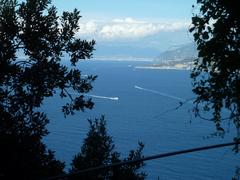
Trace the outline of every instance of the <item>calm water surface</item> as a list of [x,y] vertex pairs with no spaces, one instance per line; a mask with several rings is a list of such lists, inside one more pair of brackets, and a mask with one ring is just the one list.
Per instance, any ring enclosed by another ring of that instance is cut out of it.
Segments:
[[[45,140],[49,148],[55,150],[57,158],[65,161],[68,168],[74,154],[79,152],[82,141],[88,129],[88,124],[87,119],[91,118],[100,117],[103,113],[106,117],[109,134],[112,135],[118,150],[122,153],[122,156],[126,156],[129,150],[137,148],[137,141],[143,141],[145,145],[144,156],[168,152],[182,149],[227,142],[232,140],[235,132],[234,128],[226,126],[230,131],[224,138],[208,138],[215,130],[214,125],[210,122],[194,118],[191,112],[192,104],[190,101],[177,110],[173,110],[179,105],[179,102],[194,97],[191,91],[191,81],[189,78],[190,71],[168,70],[137,69],[133,67],[140,65],[147,64],[149,62],[125,62],[103,61],[89,61],[87,62],[82,62],[78,65],[83,74],[91,74],[98,75],[93,91],[89,93],[95,103],[95,108],[92,110],[88,110],[83,113],[78,113],[65,119],[61,111],[61,105],[64,101],[56,97],[46,100],[44,104],[44,111],[46,111],[51,122],[48,126],[50,133]],[[236,165],[240,165],[239,156],[233,153],[231,147],[206,151],[149,161],[144,169],[149,174],[147,179],[180,179],[184,180],[193,179],[204,180],[217,179],[221,180],[230,179],[234,174]]]

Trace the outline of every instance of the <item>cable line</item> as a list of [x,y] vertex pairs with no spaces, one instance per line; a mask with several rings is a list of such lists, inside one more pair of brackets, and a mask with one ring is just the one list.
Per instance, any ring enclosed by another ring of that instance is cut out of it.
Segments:
[[141,162],[150,160],[163,158],[173,156],[195,152],[200,151],[206,150],[219,148],[233,145],[238,146],[240,143],[240,141],[235,141],[237,142],[232,142],[228,143],[218,144],[207,146],[200,147],[189,149],[182,150],[171,152],[165,153],[149,156],[143,158],[132,160],[115,163],[112,164],[95,167],[90,168],[82,170],[76,172],[58,176],[46,178],[45,180],[52,180],[65,178],[73,176],[76,176],[80,174],[87,173],[94,171],[100,171],[98,170],[108,169],[114,167],[121,166],[129,164],[133,164]]

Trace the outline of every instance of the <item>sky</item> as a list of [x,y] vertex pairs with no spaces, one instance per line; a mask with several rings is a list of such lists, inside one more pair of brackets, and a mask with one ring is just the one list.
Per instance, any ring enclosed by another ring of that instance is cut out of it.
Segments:
[[99,51],[109,47],[122,48],[130,47],[134,49],[144,49],[144,47],[157,50],[155,53],[165,50],[171,46],[188,43],[193,40],[189,36],[188,29],[191,23],[191,19],[193,11],[192,6],[196,0],[53,0],[52,2],[57,8],[59,12],[66,11],[71,11],[75,8],[81,11],[80,29],[78,33],[78,36],[88,39],[95,39],[97,42]]
[[176,19],[189,20],[192,14],[192,10],[191,6],[195,3],[195,0],[53,0],[53,3],[57,6],[59,10],[71,10],[75,8],[79,9],[82,13],[83,17],[87,19],[91,18],[96,19],[125,18],[130,17],[136,19],[147,19],[151,20],[158,19]]

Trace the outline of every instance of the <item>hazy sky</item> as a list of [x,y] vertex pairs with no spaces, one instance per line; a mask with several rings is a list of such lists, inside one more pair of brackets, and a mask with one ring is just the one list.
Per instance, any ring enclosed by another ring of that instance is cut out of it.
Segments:
[[192,10],[191,6],[195,3],[196,0],[53,0],[53,3],[57,6],[59,10],[72,10],[73,8],[77,8],[81,11],[84,18],[89,19],[93,18],[94,19],[100,19],[123,18],[130,17],[136,19],[147,19],[151,20],[166,19],[175,19],[190,20]]
[[191,22],[191,18],[193,10],[192,7],[196,0],[53,0],[53,4],[57,7],[60,12],[64,10],[70,11],[76,8],[80,10],[82,17],[80,23],[80,27],[79,36],[89,39],[93,39],[97,40],[98,44],[104,43],[112,46],[122,43],[126,46],[139,46],[140,44],[144,47],[147,46],[160,49],[160,50],[176,44],[183,44],[189,42],[188,31]]

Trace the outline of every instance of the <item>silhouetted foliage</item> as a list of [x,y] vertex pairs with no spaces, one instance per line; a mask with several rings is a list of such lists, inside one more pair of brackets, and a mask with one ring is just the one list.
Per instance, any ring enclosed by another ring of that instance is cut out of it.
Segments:
[[[42,104],[44,99],[58,93],[61,98],[68,98],[69,102],[63,106],[62,110],[65,115],[73,114],[76,111],[82,111],[86,108],[92,108],[93,106],[91,99],[85,99],[83,94],[89,92],[92,88],[91,82],[97,77],[94,76],[82,77],[80,72],[76,67],[76,63],[81,59],[90,58],[94,49],[94,41],[87,41],[76,38],[75,34],[79,28],[78,23],[80,18],[79,11],[75,9],[73,12],[63,12],[62,16],[58,17],[56,8],[51,5],[51,0],[26,0],[19,3],[15,0],[0,0],[0,114],[0,177],[2,179],[8,179],[17,174],[18,179],[35,179],[63,173],[64,164],[54,158],[53,152],[48,150],[42,142],[42,137],[48,134],[46,125],[49,121],[46,115],[38,109]],[[61,58],[66,54],[69,58],[72,66],[69,68],[61,63]],[[74,92],[80,94],[74,99],[69,92]],[[22,58],[17,57],[21,54],[25,56]]]
[[240,167],[236,167],[236,169],[234,177],[233,176],[232,180],[240,180]]
[[[106,122],[103,116],[99,119],[95,119],[95,121],[89,120],[90,126],[89,132],[87,133],[87,137],[85,138],[80,152],[74,158],[72,162],[72,169],[69,171],[72,173],[78,172],[77,171],[89,168],[101,166],[124,161],[138,159],[143,157],[142,152],[144,145],[141,143],[139,143],[139,147],[135,150],[131,150],[127,158],[125,159],[120,159],[120,154],[115,150],[115,146],[111,136],[107,134],[106,126]],[[94,180],[99,179],[113,179],[111,180],[123,179],[140,180],[145,178],[146,174],[138,170],[144,166],[143,161],[138,163],[125,165],[120,167],[115,167],[110,169],[106,169],[99,171],[93,171],[88,173],[77,175],[71,179],[90,179]]]
[[[194,61],[194,67],[190,76],[193,78],[193,91],[197,96],[195,101],[196,105],[196,112],[199,116],[200,107],[198,106],[201,102],[204,106],[204,111],[213,111],[213,117],[211,120],[215,122],[217,130],[220,132],[224,132],[222,125],[222,121],[227,119],[234,123],[239,133],[240,123],[240,10],[240,1],[236,0],[228,1],[230,0],[197,0],[198,7],[200,10],[199,14],[195,14],[192,18],[192,26],[189,32],[193,32],[194,38],[197,44],[198,54],[199,58]],[[222,117],[222,113],[223,109],[229,111],[230,117]],[[238,133],[238,139],[240,134]]]

